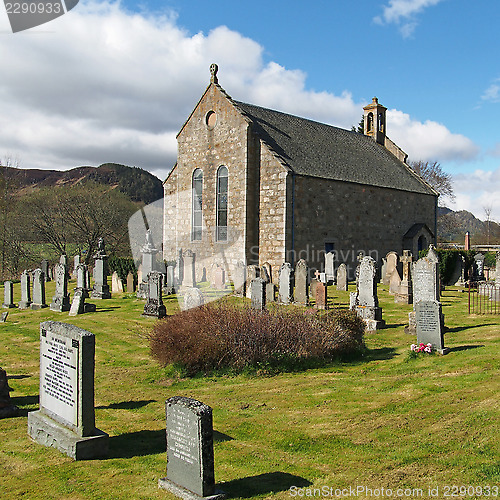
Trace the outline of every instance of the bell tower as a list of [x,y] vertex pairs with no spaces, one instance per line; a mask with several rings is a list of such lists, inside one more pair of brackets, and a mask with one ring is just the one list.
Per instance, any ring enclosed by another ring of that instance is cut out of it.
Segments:
[[364,107],[364,134],[373,138],[378,143],[383,145],[385,144],[386,128],[386,114],[387,108],[378,103],[378,99],[374,96],[371,103]]

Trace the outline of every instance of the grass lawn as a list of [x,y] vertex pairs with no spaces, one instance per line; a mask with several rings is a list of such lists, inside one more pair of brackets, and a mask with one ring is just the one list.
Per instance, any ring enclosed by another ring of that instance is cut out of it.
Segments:
[[[422,498],[430,498],[428,488],[439,488],[439,498],[445,498],[446,485],[483,487],[483,491],[470,489],[462,498],[484,498],[489,485],[492,498],[500,480],[499,400],[500,316],[468,316],[467,294],[452,286],[441,296],[446,327],[445,343],[451,353],[408,359],[409,345],[417,340],[403,332],[411,306],[395,304],[386,286],[379,285],[379,298],[387,328],[365,337],[369,352],[363,359],[350,363],[333,363],[322,368],[267,377],[245,375],[171,380],[151,358],[144,333],[155,320],[141,317],[144,302],[126,294],[115,294],[111,300],[97,301],[97,312],[74,317],[44,309],[36,312],[11,309],[6,323],[0,323],[0,364],[8,373],[13,403],[21,408],[21,417],[0,420],[0,489],[5,499],[172,499],[173,495],[157,488],[157,481],[166,471],[164,400],[177,394],[198,399],[213,408],[216,483],[234,498],[291,498],[290,486],[341,489],[364,487],[355,498],[375,498],[376,488],[393,489],[423,489]],[[105,460],[75,462],[56,450],[35,444],[27,435],[27,412],[38,409],[39,377],[39,322],[47,320],[63,321],[87,329],[96,335],[95,407],[97,427],[110,434],[110,454]],[[348,292],[338,292],[330,286],[330,298],[339,307],[348,308]],[[169,315],[179,309],[175,298],[169,297],[164,301]],[[52,298],[54,283],[47,284],[47,303]],[[16,303],[20,298],[20,284],[13,285]]]

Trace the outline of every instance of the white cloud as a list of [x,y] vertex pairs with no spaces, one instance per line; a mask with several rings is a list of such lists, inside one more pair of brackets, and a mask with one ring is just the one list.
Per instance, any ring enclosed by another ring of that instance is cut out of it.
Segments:
[[488,87],[480,98],[484,101],[488,101],[496,103],[500,102],[500,79],[498,79]]
[[442,124],[429,120],[422,122],[414,120],[407,114],[394,109],[387,111],[387,134],[393,140],[408,154],[410,160],[436,161],[455,160],[464,161],[472,159],[477,155],[479,148],[468,138],[460,134],[453,133]]
[[440,3],[443,0],[389,0],[389,4],[383,7],[383,15],[374,17],[374,21],[378,24],[397,24],[401,33],[404,38],[410,37],[413,33],[417,25],[416,19],[416,15],[420,13],[426,8]]

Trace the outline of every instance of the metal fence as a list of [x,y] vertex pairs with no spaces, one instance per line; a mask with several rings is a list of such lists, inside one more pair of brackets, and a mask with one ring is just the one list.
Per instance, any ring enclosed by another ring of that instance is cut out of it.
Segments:
[[500,314],[500,283],[490,282],[483,281],[485,282],[477,282],[473,283],[469,282],[468,297],[468,304],[469,314]]

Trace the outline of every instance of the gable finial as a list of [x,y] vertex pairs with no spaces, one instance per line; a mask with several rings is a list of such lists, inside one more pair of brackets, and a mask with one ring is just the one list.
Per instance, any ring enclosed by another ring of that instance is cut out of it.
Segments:
[[217,73],[218,71],[218,65],[214,63],[213,62],[210,66],[211,80],[210,79],[211,83],[219,84],[218,83]]

